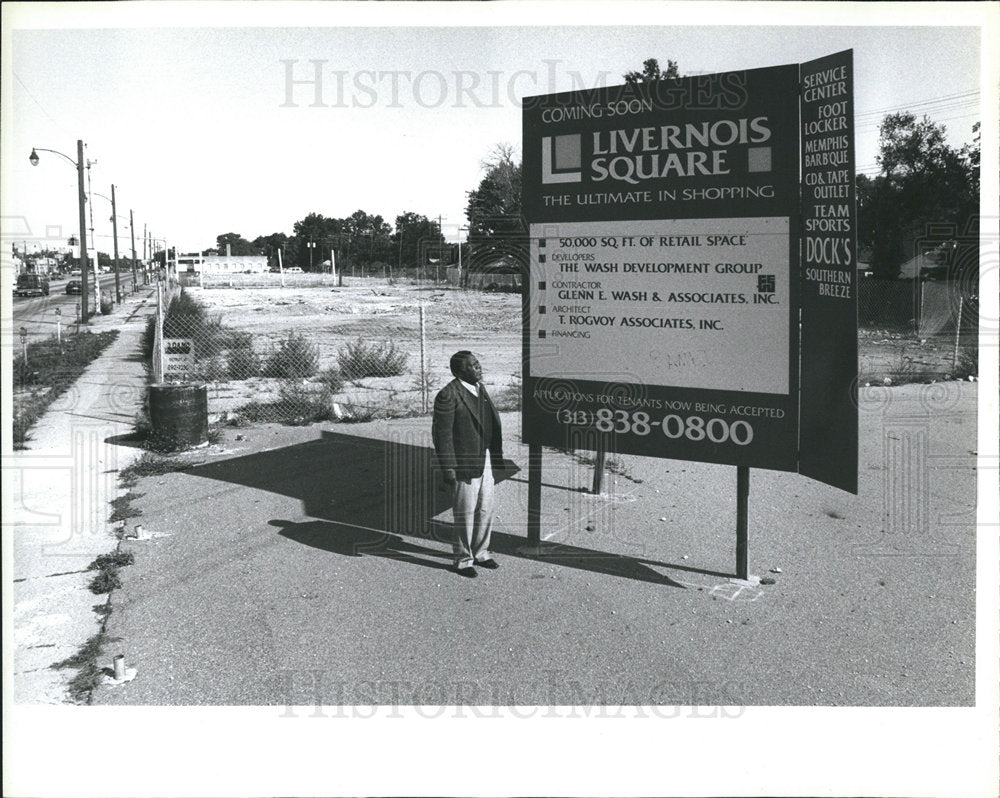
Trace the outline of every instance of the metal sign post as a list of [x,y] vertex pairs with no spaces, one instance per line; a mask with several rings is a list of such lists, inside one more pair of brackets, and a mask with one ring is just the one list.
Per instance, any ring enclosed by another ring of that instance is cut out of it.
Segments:
[[541,503],[542,471],[542,446],[535,444],[529,444],[528,480],[527,539],[528,547],[541,547]]
[[737,466],[737,518],[736,541],[736,577],[745,581],[749,578],[748,569],[748,543],[749,521],[749,467]]

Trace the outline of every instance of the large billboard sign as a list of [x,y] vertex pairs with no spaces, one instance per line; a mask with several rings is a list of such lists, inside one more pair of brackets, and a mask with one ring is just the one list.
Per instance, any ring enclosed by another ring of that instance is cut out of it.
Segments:
[[605,445],[618,452],[794,471],[799,470],[799,300],[801,239],[799,65],[776,67],[527,98],[523,118],[523,209],[530,235],[530,264],[524,313],[523,436],[528,444],[571,447],[582,433],[605,436]]

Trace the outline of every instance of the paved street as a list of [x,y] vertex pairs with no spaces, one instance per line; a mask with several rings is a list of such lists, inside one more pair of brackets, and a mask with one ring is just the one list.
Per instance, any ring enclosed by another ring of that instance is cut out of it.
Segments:
[[[62,331],[74,330],[78,314],[77,307],[81,301],[80,294],[65,294],[65,287],[70,280],[79,281],[79,277],[57,277],[50,281],[50,295],[37,297],[12,297],[11,314],[4,317],[4,334],[7,341],[22,325],[27,329],[29,341],[39,337],[48,337],[55,334],[57,318],[55,312],[58,307],[62,313]],[[132,297],[132,274],[123,270],[119,277],[123,298]],[[100,275],[101,290],[113,296],[115,291],[115,274],[109,273]],[[88,290],[90,310],[95,308],[92,282]],[[137,292],[150,292],[151,286],[142,286],[140,274]]]
[[[542,528],[556,546],[547,557],[523,553],[527,472],[501,486],[494,552],[502,568],[465,581],[449,571],[448,506],[429,482],[429,420],[226,430],[219,444],[197,453],[189,470],[143,478],[135,489],[149,541],[128,541],[136,563],[122,571],[124,586],[114,594],[104,661],[121,652],[138,674],[134,681],[95,693],[99,704],[626,704],[968,706],[975,701],[975,593],[976,385],[956,382],[863,391],[859,497],[851,496],[795,475],[754,470],[751,480],[750,571],[774,584],[734,583],[735,468],[624,456],[601,497],[587,494],[592,470],[568,455],[545,451]],[[527,449],[517,446],[519,414],[504,415],[508,454],[525,466]]]

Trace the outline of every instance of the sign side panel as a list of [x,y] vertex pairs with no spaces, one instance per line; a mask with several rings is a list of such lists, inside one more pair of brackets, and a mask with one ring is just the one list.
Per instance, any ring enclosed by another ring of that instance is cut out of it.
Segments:
[[848,50],[801,65],[802,255],[800,288],[801,322],[801,368],[799,473],[856,495],[858,488],[858,426],[857,381],[858,377],[856,203],[853,83],[853,51]]

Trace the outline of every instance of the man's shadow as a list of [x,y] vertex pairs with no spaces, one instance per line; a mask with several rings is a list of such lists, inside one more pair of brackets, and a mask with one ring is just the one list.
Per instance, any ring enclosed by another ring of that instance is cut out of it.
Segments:
[[[402,432],[399,439],[380,440],[324,430],[319,439],[282,448],[200,465],[186,471],[190,474],[269,491],[301,500],[305,514],[316,520],[298,523],[276,518],[268,521],[284,537],[310,547],[342,556],[379,556],[437,569],[449,569],[451,560],[451,491],[445,490],[431,449],[403,438],[412,433]],[[490,548],[498,554],[676,587],[684,586],[648,566],[666,564],[564,544],[549,546],[543,555],[526,552],[527,538],[494,531]]]
[[291,521],[274,519],[268,522],[271,526],[277,527],[281,536],[301,544],[332,553],[350,557],[377,556],[427,567],[448,570],[451,556],[449,551],[427,547],[405,540],[398,534],[367,530],[340,523],[316,520],[296,523]]

